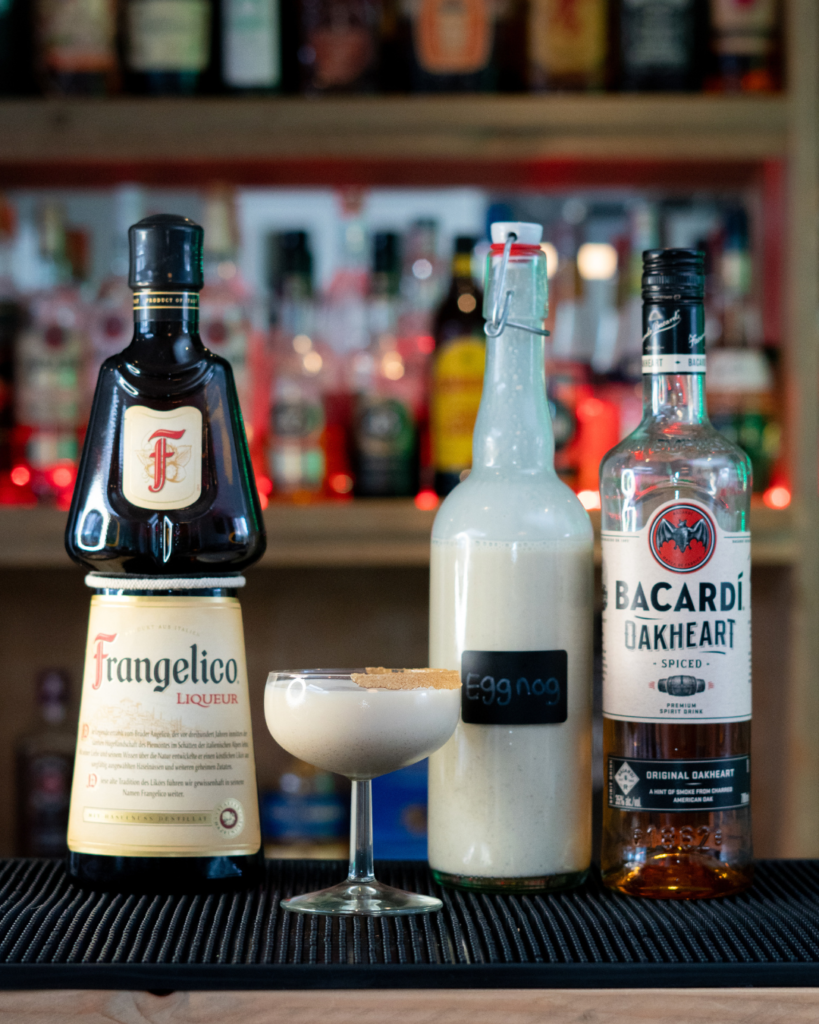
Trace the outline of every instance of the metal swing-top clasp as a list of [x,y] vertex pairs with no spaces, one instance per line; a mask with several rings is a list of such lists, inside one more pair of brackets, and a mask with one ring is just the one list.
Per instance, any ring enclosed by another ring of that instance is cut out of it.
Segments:
[[513,232],[509,232],[505,241],[498,286],[491,318],[484,324],[484,332],[488,337],[496,338],[508,327],[547,337],[551,334],[546,330],[525,325],[508,319],[510,304],[515,289],[510,289],[504,293],[508,263],[512,245],[517,239],[517,235]]

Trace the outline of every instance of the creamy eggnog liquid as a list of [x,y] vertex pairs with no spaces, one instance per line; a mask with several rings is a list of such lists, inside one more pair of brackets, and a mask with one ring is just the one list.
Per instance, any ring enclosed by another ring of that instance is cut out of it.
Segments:
[[459,715],[460,689],[419,688],[403,690],[365,689],[350,681],[312,684],[306,679],[295,678],[284,684],[268,685],[265,694],[265,718],[272,736],[285,750],[311,765],[355,779],[369,779],[415,763],[439,748],[451,734]]
[[[507,670],[508,681],[478,672],[469,680],[467,652],[565,652],[565,721],[544,724],[459,724],[452,738],[429,760],[429,861],[436,873],[468,880],[532,880],[532,888],[543,888],[588,869],[591,855],[591,796],[592,552],[590,535],[571,540],[512,542],[475,540],[467,536],[433,541],[431,561],[430,666],[462,670],[465,708],[471,696],[479,714],[490,715],[537,692],[537,680]],[[549,700],[550,683],[542,678],[540,689]],[[507,656],[506,665],[524,664]]]

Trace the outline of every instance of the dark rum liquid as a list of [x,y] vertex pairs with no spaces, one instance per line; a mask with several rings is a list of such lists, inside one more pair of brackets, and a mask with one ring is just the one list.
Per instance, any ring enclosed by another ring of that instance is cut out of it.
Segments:
[[[725,895],[745,889],[751,882],[754,868],[746,842],[750,829],[750,805],[734,810],[689,813],[625,811],[611,807],[603,796],[603,842],[608,856],[603,878],[607,885],[629,895],[653,898],[690,899]],[[645,724],[604,719],[604,751],[621,751],[626,758],[667,761],[722,758],[750,754],[750,721],[721,725]]]

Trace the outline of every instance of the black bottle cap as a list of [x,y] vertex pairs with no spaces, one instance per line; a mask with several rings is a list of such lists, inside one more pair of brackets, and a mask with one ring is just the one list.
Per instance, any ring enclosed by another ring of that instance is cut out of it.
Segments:
[[374,235],[373,242],[373,273],[396,273],[399,267],[398,248],[398,236],[391,232],[379,232]]
[[295,274],[312,275],[312,258],[308,243],[308,237],[306,231],[289,231],[282,233],[281,238],[282,270],[285,274]]
[[644,301],[656,303],[683,299],[701,301],[704,297],[705,283],[704,252],[697,249],[651,249],[643,253],[642,297]]
[[455,240],[455,252],[458,254],[466,254],[471,255],[476,245],[476,238],[469,236],[458,236]]
[[130,267],[129,286],[134,289],[145,288],[198,291],[204,286],[203,263],[204,229],[189,218],[170,214],[158,214],[144,219],[129,228]]

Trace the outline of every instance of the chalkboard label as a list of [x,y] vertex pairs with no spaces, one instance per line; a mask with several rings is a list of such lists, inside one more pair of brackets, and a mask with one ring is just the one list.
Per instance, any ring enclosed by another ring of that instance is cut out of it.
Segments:
[[465,723],[487,725],[519,725],[563,723],[567,718],[567,683],[568,659],[566,650],[505,652],[487,651],[463,651],[461,666],[462,698],[462,718]]

